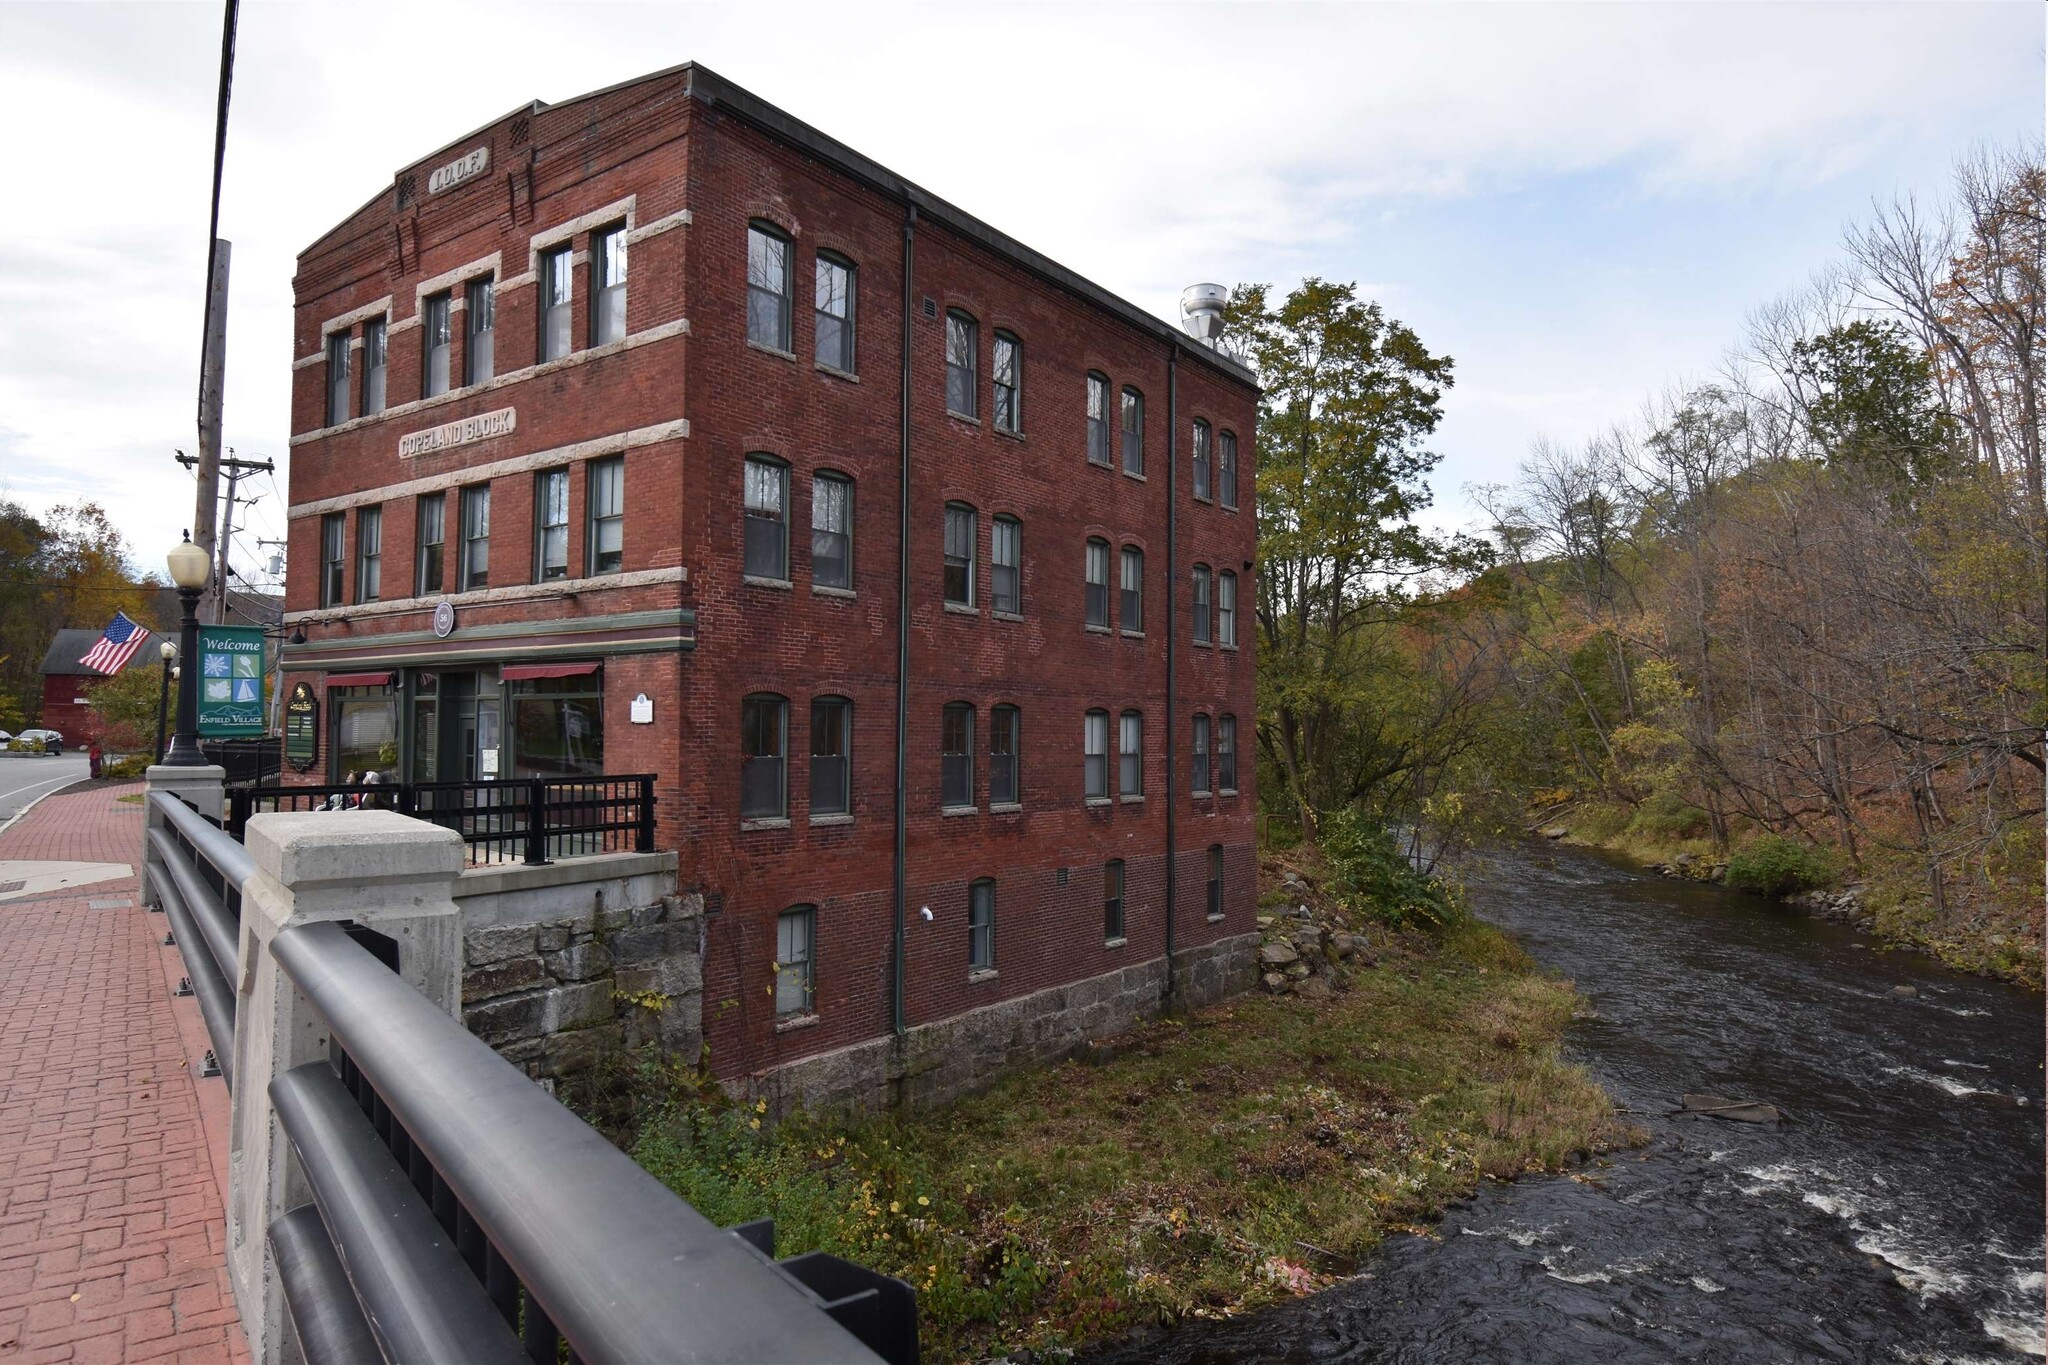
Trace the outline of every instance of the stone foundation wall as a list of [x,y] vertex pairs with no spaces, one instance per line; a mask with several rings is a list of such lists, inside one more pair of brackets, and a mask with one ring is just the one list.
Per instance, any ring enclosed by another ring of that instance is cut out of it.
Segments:
[[[848,1108],[874,1112],[894,1106],[927,1109],[986,1087],[1002,1070],[1021,1065],[1046,1065],[1076,1054],[1094,1040],[1117,1034],[1160,1012],[1166,966],[1163,956],[1104,975],[1027,995],[912,1028],[902,1035],[871,1040],[800,1060],[728,1084],[748,1099],[765,1098],[777,1114],[801,1104],[808,1109]],[[1257,934],[1227,938],[1175,955],[1179,1006],[1199,1009],[1250,989],[1257,980]]]
[[701,1054],[701,895],[675,893],[673,854],[563,861],[546,867],[478,869],[460,877],[454,896],[463,913],[463,1019],[468,1028],[507,1059],[545,1082],[574,1080],[611,1054],[652,1048],[694,1065]]

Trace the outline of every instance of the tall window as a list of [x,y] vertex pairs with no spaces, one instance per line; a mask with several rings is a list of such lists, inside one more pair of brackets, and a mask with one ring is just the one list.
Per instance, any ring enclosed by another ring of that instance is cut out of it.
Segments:
[[790,241],[775,230],[758,222],[749,226],[747,276],[748,340],[754,344],[785,352],[792,350],[790,304]]
[[1211,571],[1207,565],[1196,564],[1193,570],[1193,640],[1197,643],[1209,643],[1211,639]]
[[423,328],[423,343],[425,359],[423,370],[423,396],[431,397],[448,392],[450,377],[451,324],[451,297],[444,293],[426,300]]
[[1015,336],[998,330],[994,335],[992,376],[994,413],[994,425],[999,430],[1014,434],[1021,433],[1021,383],[1022,377],[1021,344]]
[[816,259],[815,282],[815,328],[814,349],[816,362],[848,374],[855,372],[855,327],[854,322],[855,270],[848,262],[820,253]]
[[1140,713],[1127,710],[1121,714],[1119,724],[1119,794],[1125,797],[1134,797],[1142,794],[1142,717]]
[[1218,447],[1219,463],[1217,479],[1221,505],[1226,508],[1235,509],[1238,505],[1237,462],[1237,438],[1234,432],[1225,429],[1219,435]]
[[591,329],[593,346],[624,340],[626,335],[627,279],[628,272],[626,230],[622,224],[592,234],[590,259],[591,277]]
[[1226,647],[1235,647],[1237,642],[1235,624],[1237,576],[1233,571],[1225,570],[1218,575],[1217,586],[1217,643]]
[[1124,902],[1125,862],[1119,858],[1104,863],[1104,931],[1106,940],[1120,940],[1125,937]]
[[1224,862],[1222,845],[1218,844],[1209,846],[1208,854],[1207,914],[1211,918],[1220,918],[1223,914]]
[[1236,734],[1235,716],[1225,715],[1218,718],[1217,743],[1217,777],[1218,789],[1224,793],[1234,793],[1237,789]]
[[441,593],[444,587],[443,550],[445,535],[445,494],[440,491],[419,496],[417,510],[415,595],[422,596]]
[[815,929],[815,908],[810,906],[796,906],[778,915],[775,1000],[777,1017],[803,1016],[813,1013],[815,995],[813,942]]
[[462,558],[459,587],[464,590],[488,586],[489,579],[490,485],[484,484],[465,487],[461,492],[462,536]]
[[568,572],[569,471],[565,468],[541,471],[536,475],[534,527],[535,541],[534,581],[539,582],[567,578]]
[[978,330],[975,318],[956,311],[949,311],[946,320],[946,403],[949,413],[966,418],[977,417],[976,386]]
[[1111,463],[1110,420],[1110,383],[1107,377],[1097,372],[1090,372],[1087,377],[1087,457],[1089,462],[1106,466]]
[[1013,705],[998,705],[992,710],[990,742],[990,805],[1017,804],[1021,799],[1019,764],[1020,746],[1020,710]]
[[1211,433],[1210,425],[1204,420],[1196,419],[1193,425],[1193,497],[1204,501],[1211,497],[1212,477]]
[[811,754],[809,811],[812,816],[850,814],[850,701],[840,697],[822,697],[812,700],[810,730]]
[[944,511],[944,553],[943,578],[944,600],[949,604],[969,606],[974,605],[975,545],[977,537],[977,515],[973,508],[960,504],[948,504]]
[[1144,470],[1143,447],[1143,397],[1135,388],[1126,387],[1121,392],[1121,421],[1123,468],[1127,474],[1142,475]]
[[366,507],[358,510],[356,533],[356,602],[370,602],[378,600],[381,594],[381,507]]
[[787,534],[788,468],[780,462],[764,456],[749,455],[745,463],[743,575],[782,582],[789,579]]
[[586,575],[619,573],[623,565],[623,522],[624,518],[623,455],[591,461],[588,467],[586,546]]
[[488,382],[494,375],[495,295],[494,281],[487,278],[470,282],[467,287],[466,316],[466,343],[464,361],[464,383],[470,385]]
[[1090,538],[1086,545],[1085,584],[1085,624],[1107,629],[1109,622],[1109,570],[1110,548],[1107,541],[1097,538]]
[[995,916],[995,883],[987,878],[973,882],[969,889],[969,967],[974,970],[992,969],[994,965],[993,940]]
[[383,318],[365,322],[363,330],[363,345],[362,414],[366,416],[380,413],[385,410],[388,367],[388,326]]
[[1196,714],[1193,719],[1193,739],[1191,749],[1191,791],[1197,795],[1206,795],[1210,793],[1210,750],[1211,720],[1207,714]]
[[787,701],[780,695],[762,693],[745,696],[742,703],[742,745],[741,818],[783,818],[786,812],[785,755],[786,751]]
[[813,478],[813,506],[812,581],[815,586],[850,590],[853,586],[851,571],[851,535],[853,523],[853,483],[842,475],[821,472]]
[[1108,750],[1109,716],[1106,710],[1094,709],[1087,712],[1084,718],[1084,797],[1091,799],[1108,799]]
[[1120,553],[1120,627],[1124,632],[1137,633],[1143,631],[1143,551],[1134,546],[1124,546]]
[[960,701],[945,705],[942,715],[942,780],[941,805],[948,808],[965,808],[974,806],[974,711],[971,705]]
[[325,607],[342,605],[345,592],[345,512],[323,515],[321,527],[322,537],[320,606]]
[[327,362],[327,390],[326,425],[336,425],[349,420],[350,375],[349,370],[351,337],[346,330],[329,335],[326,342]]
[[539,360],[543,362],[567,357],[572,347],[573,252],[570,246],[566,244],[541,255],[538,265],[541,315],[539,331]]
[[1022,615],[1021,586],[1021,523],[1014,517],[998,516],[993,520],[991,549],[992,571],[992,608],[995,612]]

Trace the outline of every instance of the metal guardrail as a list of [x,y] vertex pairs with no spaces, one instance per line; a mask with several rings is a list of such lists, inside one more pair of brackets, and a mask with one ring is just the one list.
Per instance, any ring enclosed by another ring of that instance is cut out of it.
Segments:
[[[271,943],[274,959],[328,1027],[330,1060],[296,1068],[271,1082],[272,1102],[313,1188],[323,1230],[386,1360],[555,1362],[565,1344],[571,1361],[888,1361],[906,1365],[917,1360],[914,1293],[909,1286],[830,1256],[812,1255],[773,1264],[760,1247],[770,1225],[727,1231],[712,1224],[401,979],[338,923],[288,928]],[[314,1244],[285,1265],[287,1301],[317,1303],[336,1291],[305,1220],[297,1210],[273,1226],[271,1237]]]
[[197,999],[211,1045],[211,1070],[202,1064],[203,1076],[217,1071],[232,1089],[236,1008],[234,984],[237,975],[241,889],[255,869],[243,845],[184,802],[167,792],[151,792],[148,799],[165,824],[147,832],[148,850],[157,856],[146,864],[160,903],[172,925],[171,941],[178,946],[187,982]]
[[544,864],[555,858],[618,852],[652,852],[654,845],[654,774],[629,774],[570,778],[511,778],[460,782],[241,787],[229,789],[228,832],[239,838],[250,816],[261,812],[342,809],[386,809],[453,829],[463,838],[471,865],[513,862]]

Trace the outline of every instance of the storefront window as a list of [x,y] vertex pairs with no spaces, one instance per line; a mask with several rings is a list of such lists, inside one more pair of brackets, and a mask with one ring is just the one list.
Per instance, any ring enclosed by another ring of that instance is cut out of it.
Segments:
[[593,673],[561,678],[522,679],[509,684],[514,753],[509,777],[600,776],[604,771],[603,736],[600,676]]
[[362,782],[372,773],[378,774],[378,781],[387,783],[400,781],[398,745],[398,699],[391,688],[387,687],[350,687],[330,689],[329,698],[333,729],[330,777],[337,782]]
[[411,733],[412,780],[416,782],[433,782],[438,780],[439,718],[438,676],[434,673],[422,671],[413,675],[413,725]]

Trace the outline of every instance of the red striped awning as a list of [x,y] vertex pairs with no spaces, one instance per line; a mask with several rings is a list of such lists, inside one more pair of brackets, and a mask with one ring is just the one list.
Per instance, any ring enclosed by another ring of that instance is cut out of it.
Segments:
[[327,675],[324,683],[327,688],[358,686],[388,686],[394,677],[391,671],[331,674]]
[[572,677],[596,673],[600,667],[599,660],[575,662],[518,664],[508,664],[500,667],[501,680],[508,681]]

